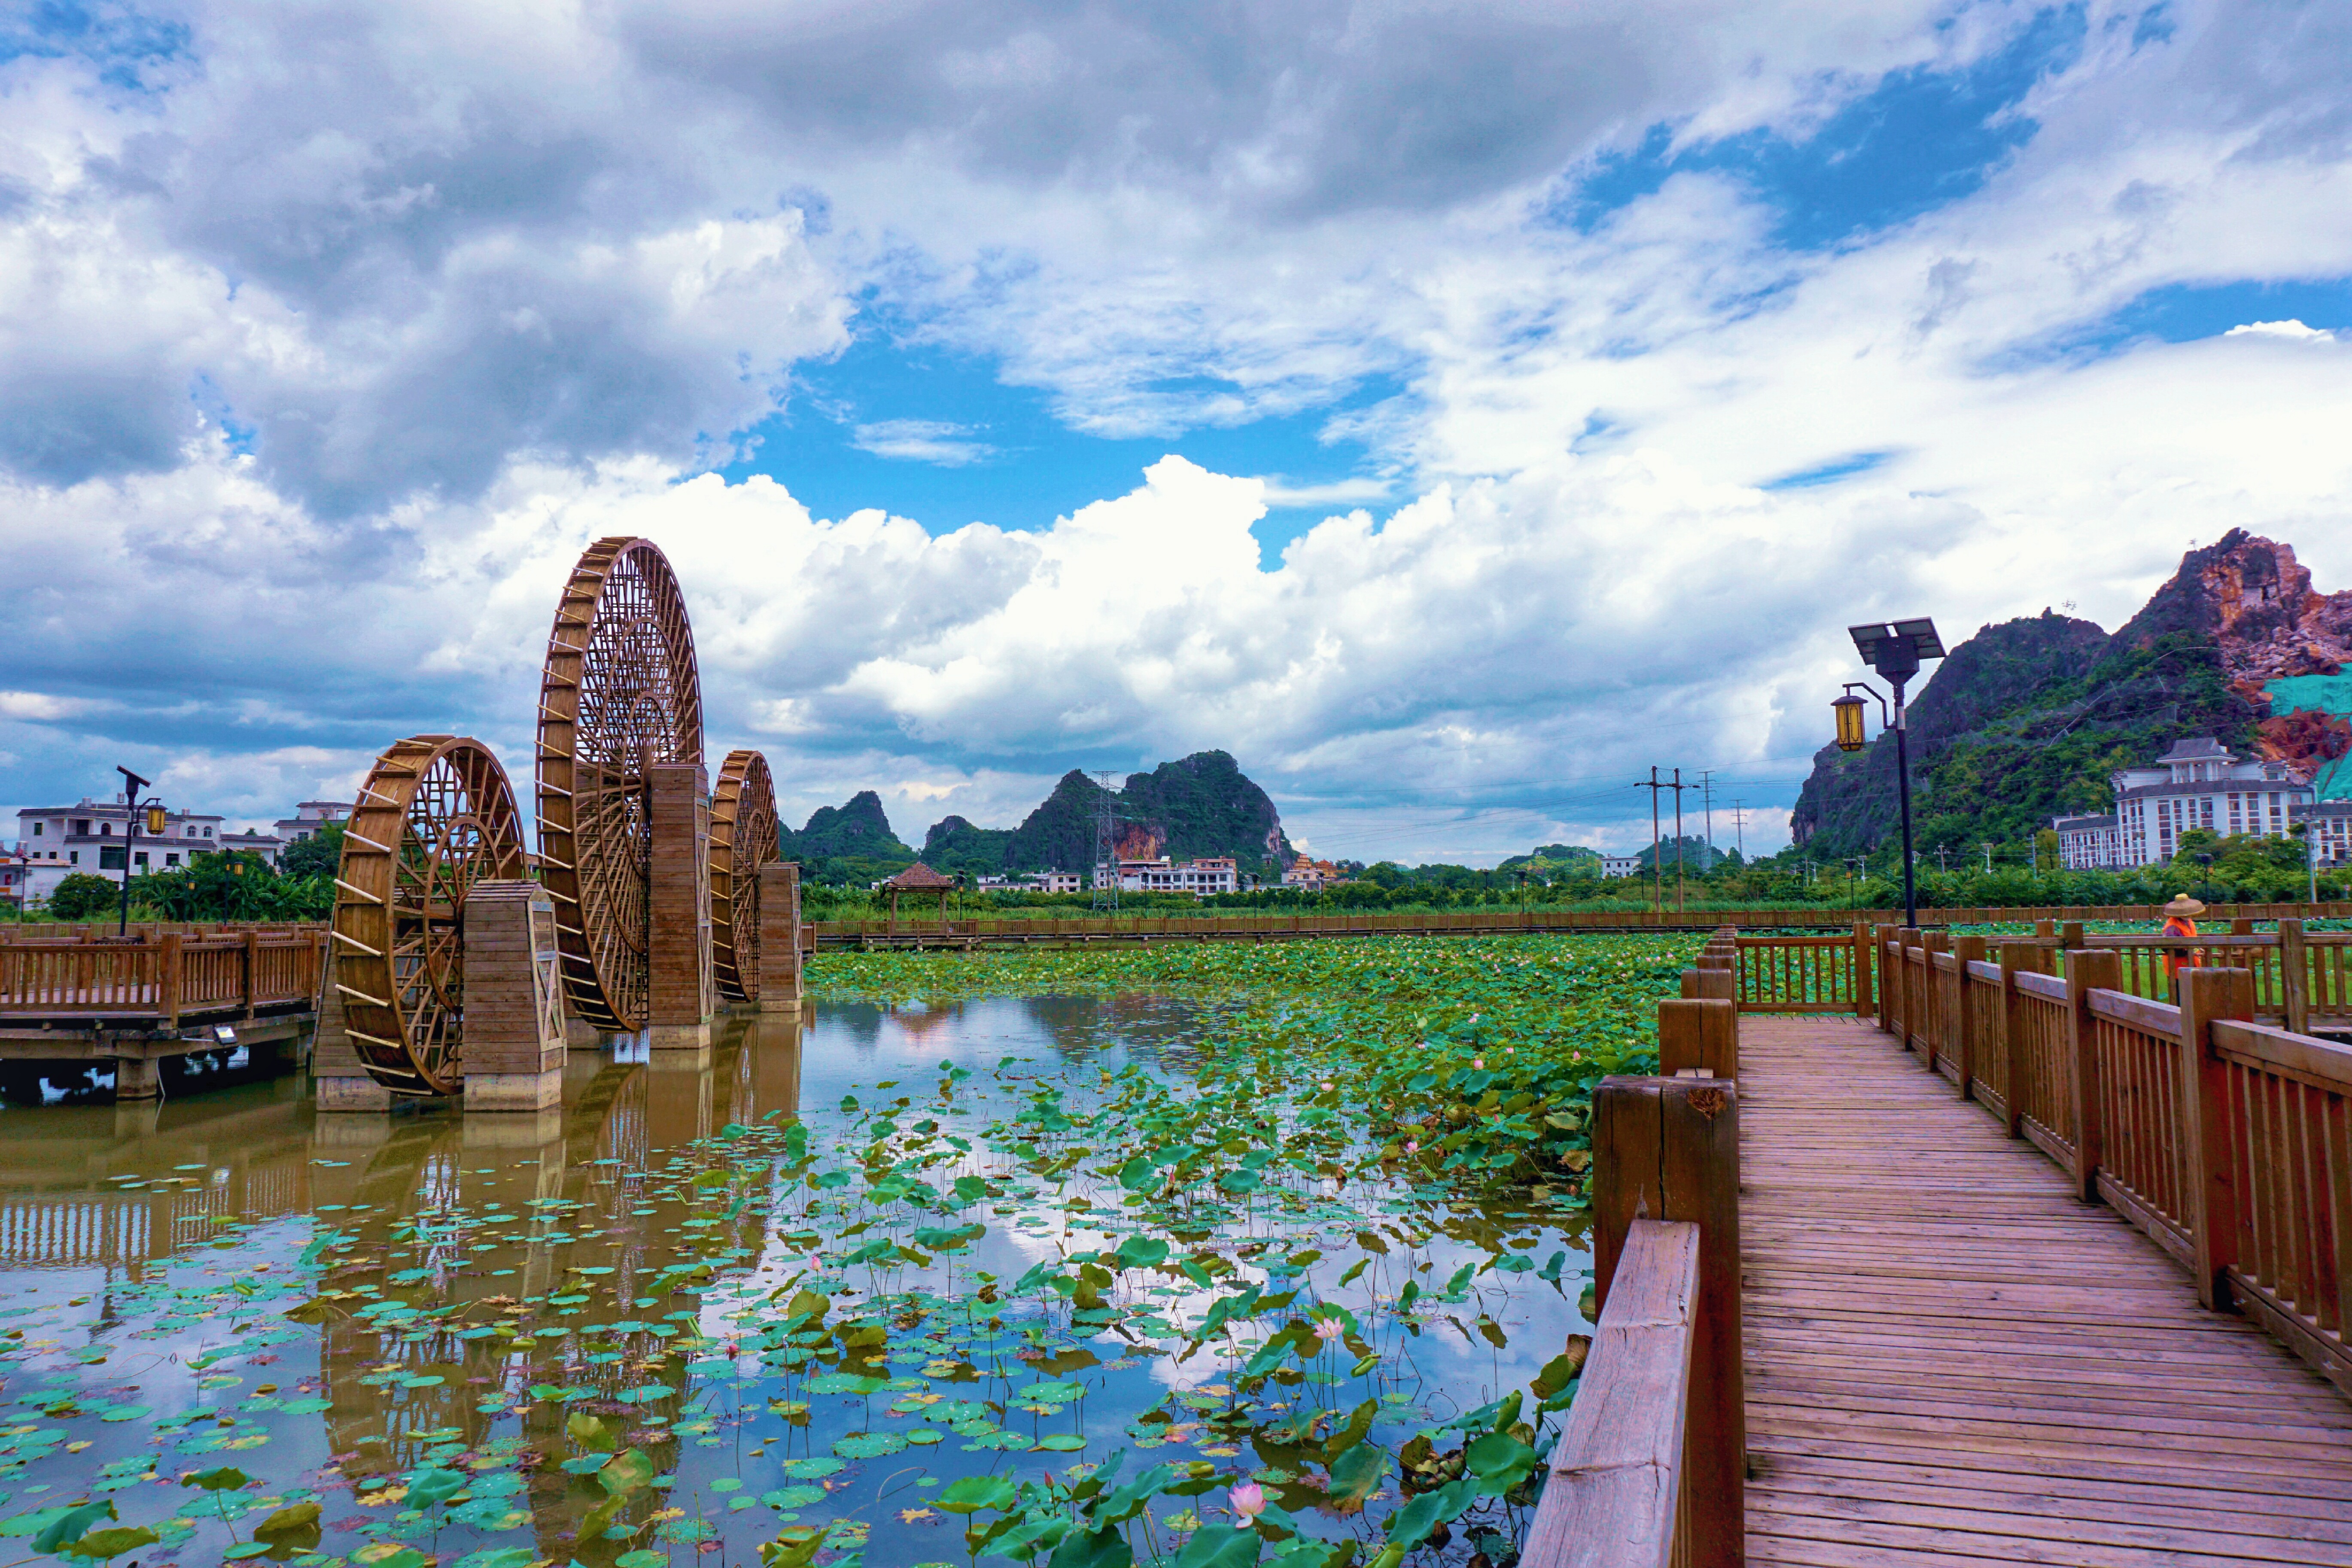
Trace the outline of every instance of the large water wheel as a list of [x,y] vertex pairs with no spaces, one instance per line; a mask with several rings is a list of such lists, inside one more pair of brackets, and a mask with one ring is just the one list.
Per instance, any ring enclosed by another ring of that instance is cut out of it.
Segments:
[[635,1031],[646,1023],[649,977],[647,772],[654,763],[702,761],[702,708],[691,630],[675,576],[659,549],[643,539],[614,538],[599,541],[580,557],[557,610],[543,673],[539,718],[537,795],[542,884],[555,901],[568,1005],[572,1014],[606,1030]]
[[332,923],[336,978],[351,1044],[371,1077],[396,1093],[420,1096],[454,1094],[463,1085],[463,916],[468,894],[478,881],[516,879],[526,875],[526,858],[518,811],[507,776],[492,752],[475,740],[427,734],[398,742],[377,759],[344,829]]
[[759,868],[778,858],[779,834],[772,781],[764,756],[756,751],[736,750],[726,758],[712,793],[709,868],[715,974],[720,993],[730,1000],[754,1001],[759,998],[760,910]]

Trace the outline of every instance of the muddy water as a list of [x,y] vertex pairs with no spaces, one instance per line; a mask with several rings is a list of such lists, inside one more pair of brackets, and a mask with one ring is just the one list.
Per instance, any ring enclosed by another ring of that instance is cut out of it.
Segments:
[[[1118,1237],[1088,1225],[1118,1189],[1008,1180],[960,1215],[987,1227],[967,1245],[852,1268],[869,1223],[805,1183],[775,1181],[779,1129],[802,1121],[819,1147],[898,1095],[981,1145],[943,1173],[1004,1176],[980,1129],[1002,1127],[1044,1085],[1069,1086],[1084,1135],[1083,1094],[1131,1067],[1179,1080],[1214,1035],[1214,1015],[1169,999],[1038,997],[891,1009],[850,1004],[729,1020],[708,1054],[572,1053],[562,1110],[537,1116],[316,1116],[300,1079],[257,1081],[162,1104],[0,1106],[0,1561],[31,1557],[39,1531],[79,1505],[111,1503],[118,1517],[76,1526],[153,1531],[118,1562],[208,1563],[257,1557],[310,1564],[756,1563],[760,1543],[821,1531],[814,1562],[960,1563],[967,1518],[930,1505],[959,1477],[1071,1478],[1096,1464],[1205,1460],[1220,1472],[1214,1493],[1159,1500],[1132,1531],[1139,1554],[1173,1551],[1238,1481],[1253,1476],[1321,1537],[1376,1545],[1397,1472],[1362,1506],[1321,1509],[1303,1442],[1369,1399],[1389,1447],[1522,1384],[1580,1323],[1576,1245],[1528,1220],[1452,1206],[1439,1194],[1319,1191],[1188,1234],[1248,1264],[1244,1276],[1352,1303],[1373,1354],[1305,1359],[1245,1401],[1230,1344],[1181,1352],[1213,1294],[1179,1275],[1120,1287],[1125,1320],[1011,1297],[1024,1272]],[[1562,1284],[1496,1274],[1431,1306],[1438,1281],[1507,1247],[1571,1254]],[[1499,1502],[1474,1521],[1497,1559],[1522,1521]],[[782,1333],[794,1303],[821,1291],[832,1313]],[[1414,1278],[1430,1298],[1414,1312],[1381,1310]],[[949,1062],[972,1079],[927,1101]],[[1352,1291],[1329,1282],[1360,1261]]]

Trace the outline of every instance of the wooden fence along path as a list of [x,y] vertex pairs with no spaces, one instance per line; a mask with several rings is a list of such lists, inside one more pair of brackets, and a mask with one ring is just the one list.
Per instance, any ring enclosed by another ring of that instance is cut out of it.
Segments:
[[0,1026],[32,1023],[178,1029],[183,1024],[252,1018],[260,1014],[315,1009],[325,940],[321,928],[245,928],[215,931],[147,930],[120,940],[109,932],[80,931],[69,936],[11,936],[0,942]]
[[2164,979],[2178,1005],[2131,993],[2125,954],[2079,946],[2040,969],[2033,949],[1987,959],[1915,931],[1870,933],[1846,988],[1807,1016],[1769,1016],[1745,940],[1720,933],[1659,1015],[1661,1077],[1607,1079],[1595,1093],[1591,1199],[1599,1326],[1525,1552],[1527,1568],[1585,1564],[2352,1564],[2352,1047],[2255,1020],[2256,973],[2206,965]]

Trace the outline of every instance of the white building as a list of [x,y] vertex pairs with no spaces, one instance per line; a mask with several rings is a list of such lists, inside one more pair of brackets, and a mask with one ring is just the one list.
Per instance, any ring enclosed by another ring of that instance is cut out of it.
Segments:
[[309,837],[327,825],[346,822],[354,807],[352,803],[322,801],[299,802],[294,817],[279,819],[272,825],[272,831],[282,846],[289,846]]
[[2298,808],[2295,820],[2306,824],[2317,864],[2322,867],[2342,867],[2352,863],[2352,799],[2333,799],[2308,804]]
[[2116,869],[2125,865],[2122,836],[2116,815],[2055,817],[2051,825],[2060,839],[2060,863],[2064,869]]
[[1121,891],[1186,893],[1197,897],[1239,891],[1237,861],[1232,857],[1202,858],[1178,864],[1164,856],[1152,860],[1119,860],[1115,870],[1108,864],[1097,868],[1097,886],[1108,883],[1115,873]]
[[1057,894],[1074,894],[1084,890],[1084,879],[1080,873],[1048,870],[1019,878],[1016,885],[1024,890]]
[[1636,876],[1639,871],[1639,858],[1635,856],[1613,856],[1603,854],[1601,858],[1602,878],[1607,879],[1616,879]]
[[2253,760],[2242,761],[2210,736],[2179,742],[2151,766],[2122,770],[2111,776],[2116,805],[2118,863],[2126,867],[2168,863],[2176,852],[2180,834],[2200,827],[2220,836],[2285,837],[2297,809],[2312,802],[2312,788],[2284,763]]
[[163,835],[149,836],[142,824],[134,847],[126,837],[126,807],[120,802],[99,803],[86,796],[74,806],[20,809],[17,851],[25,858],[24,902],[44,903],[65,876],[87,873],[120,882],[125,874],[125,854],[129,851],[131,875],[180,867],[200,853],[216,852],[222,847],[221,816],[167,812]]

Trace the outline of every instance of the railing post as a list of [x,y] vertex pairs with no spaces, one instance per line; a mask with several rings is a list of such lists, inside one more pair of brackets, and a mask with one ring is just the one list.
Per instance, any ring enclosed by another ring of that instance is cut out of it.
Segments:
[[2278,952],[2285,1028],[2296,1034],[2308,1034],[2309,994],[2309,974],[2305,928],[2302,920],[2286,916],[2278,920]]
[[256,997],[257,946],[257,932],[248,926],[244,932],[241,963],[243,986],[242,996],[245,1019],[249,1021],[256,1016]]
[[1878,973],[1876,1009],[1879,1027],[1883,1033],[1892,1032],[1894,1020],[1899,1016],[1898,1003],[1900,980],[1900,964],[1889,962],[1888,951],[1895,939],[1895,926],[1883,924],[1873,928],[1874,942],[1874,959]]
[[1719,968],[1694,968],[1683,970],[1681,976],[1681,995],[1685,998],[1717,999],[1736,1003],[1735,976],[1731,972]]
[[2245,970],[2199,968],[2184,970],[2179,978],[2179,1017],[2181,1032],[2181,1128],[2187,1226],[2193,1256],[2192,1275],[2200,1304],[2224,1310],[2231,1304],[2225,1274],[2236,1258],[2238,1198],[2229,1118],[2228,1068],[2210,1050],[2210,1025],[2217,1019],[2252,1020],[2253,1014],[2252,975]]
[[1948,950],[1949,938],[1946,931],[1932,931],[1922,933],[1924,1007],[1921,1018],[1922,1054],[1924,1068],[1933,1075],[1937,1069],[1938,1058],[1946,1044],[1942,1037],[1944,1010],[1940,1005],[1941,982],[1935,958]]
[[1853,923],[1853,958],[1854,975],[1853,983],[1855,1013],[1858,1017],[1869,1017],[1875,1009],[1873,979],[1873,964],[1868,929],[1864,922],[1857,921]]
[[1696,1223],[1699,1228],[1698,1303],[1682,1486],[1689,1538],[1677,1560],[1699,1568],[1735,1568],[1744,1562],[1746,1440],[1738,1214],[1739,1162],[1737,1084],[1723,1079],[1613,1077],[1602,1079],[1594,1097],[1593,1235],[1596,1299],[1604,1307],[1631,1224],[1636,1217]]
[[2021,1135],[2022,1116],[2019,1066],[2023,1028],[2021,1017],[2023,1003],[2015,978],[2020,970],[2033,967],[2029,956],[2039,952],[2026,942],[2004,942],[1999,950],[2001,976],[2000,1049],[2002,1065],[2003,1119],[2007,1134],[2013,1139]]
[[1976,1003],[1969,965],[1985,958],[1987,943],[1981,936],[1964,935],[1953,937],[1951,950],[1956,963],[1958,988],[1953,1014],[1957,1040],[1954,1054],[1958,1068],[1958,1093],[1963,1100],[1973,1099],[1977,1066],[1974,1043]]
[[2121,990],[2120,955],[2110,950],[2073,949],[2066,953],[2066,980],[2068,991],[2067,1054],[2069,1091],[2074,1103],[2075,1163],[2073,1175],[2079,1196],[2087,1202],[2097,1200],[2096,1173],[2104,1157],[2104,1102],[2100,1088],[2095,1041],[2095,1022],[2090,1011],[2089,994],[2092,989]]
[[160,939],[158,960],[156,1008],[166,1027],[175,1030],[179,1027],[181,986],[182,937],[176,932],[168,932]]
[[[1661,1001],[1658,1005],[1660,1074],[1668,1078],[1686,1070],[1696,1069],[1717,1079],[1728,1079],[1738,1077],[1738,1016],[1736,1005],[1726,998],[1705,998]],[[1721,972],[1699,971],[1702,979]]]

